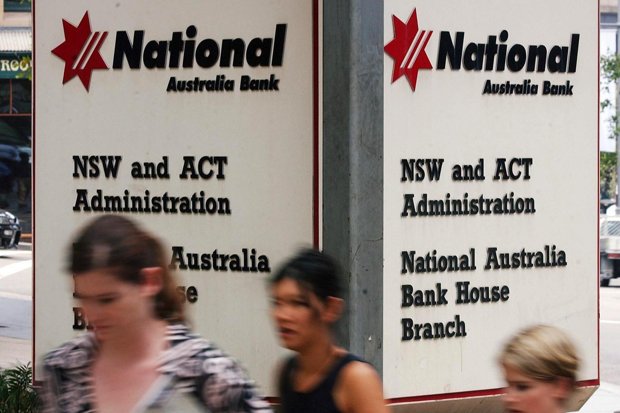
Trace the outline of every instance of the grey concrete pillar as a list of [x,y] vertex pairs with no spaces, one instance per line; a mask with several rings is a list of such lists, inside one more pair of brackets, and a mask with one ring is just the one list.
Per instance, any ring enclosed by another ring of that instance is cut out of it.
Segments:
[[383,243],[383,0],[328,0],[323,3],[324,30],[323,55],[323,116],[323,243],[325,251],[335,256],[343,265],[349,288],[346,312],[337,330],[338,340],[353,352],[369,360],[381,373],[382,369]]

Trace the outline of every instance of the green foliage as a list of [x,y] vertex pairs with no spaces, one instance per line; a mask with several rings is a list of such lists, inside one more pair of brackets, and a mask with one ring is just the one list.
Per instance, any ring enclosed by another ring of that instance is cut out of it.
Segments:
[[[610,84],[616,84],[620,79],[620,56],[616,54],[604,56],[601,57],[601,66],[602,86],[604,90],[609,91]],[[615,139],[620,133],[619,124],[617,114],[613,114],[610,119],[612,135],[609,137]],[[600,104],[602,111],[611,107],[615,103],[608,99],[603,99]],[[617,87],[616,94],[620,91]]]
[[31,56],[23,56],[21,59],[20,66],[23,65],[27,65],[29,69],[25,72],[21,72],[16,75],[16,79],[17,78],[32,80],[32,60]]
[[601,152],[600,155],[599,169],[600,177],[600,197],[603,199],[615,199],[615,190],[617,181],[616,160],[616,153],[610,152]]
[[[611,199],[615,198],[616,187],[617,183],[616,153],[603,153],[600,153],[600,197],[603,199]],[[610,85],[614,84],[618,85],[620,81],[620,55],[614,54],[601,57],[601,84],[605,91],[609,91]],[[620,123],[616,112],[609,118],[611,134],[608,138],[617,139],[620,134]],[[616,102],[609,99],[603,99],[601,102],[601,111],[611,108]],[[620,87],[616,87],[616,94],[620,93]]]
[[26,365],[18,365],[14,367],[6,369],[0,369],[0,413],[32,413],[37,412],[40,402],[37,394],[32,385],[32,368],[29,363]]

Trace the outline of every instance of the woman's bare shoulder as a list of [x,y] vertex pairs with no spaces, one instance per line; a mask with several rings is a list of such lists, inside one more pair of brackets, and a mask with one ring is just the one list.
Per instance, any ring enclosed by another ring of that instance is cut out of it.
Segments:
[[372,365],[360,360],[355,360],[344,366],[339,377],[335,392],[335,397],[339,406],[344,412],[353,413],[382,413],[388,411],[385,405],[381,380],[377,372]]

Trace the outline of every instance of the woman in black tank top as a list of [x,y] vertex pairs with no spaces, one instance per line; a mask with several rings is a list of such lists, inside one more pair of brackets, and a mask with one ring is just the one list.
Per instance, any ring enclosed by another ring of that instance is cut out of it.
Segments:
[[271,279],[272,315],[282,345],[297,353],[283,363],[278,380],[282,413],[387,413],[380,378],[371,365],[336,345],[332,339],[331,326],[339,318],[344,304],[340,287],[338,266],[332,258],[316,250],[307,249],[302,251],[282,266]]

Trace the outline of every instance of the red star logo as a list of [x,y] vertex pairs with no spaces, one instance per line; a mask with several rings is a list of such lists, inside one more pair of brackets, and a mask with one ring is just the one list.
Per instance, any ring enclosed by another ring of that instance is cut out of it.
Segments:
[[92,32],[91,30],[88,12],[86,12],[81,21],[77,27],[63,19],[63,28],[65,37],[65,41],[52,50],[52,53],[65,61],[63,80],[63,84],[67,82],[77,75],[88,92],[93,69],[109,69],[100,54],[99,50],[107,36],[107,32]]
[[418,30],[418,25],[416,9],[414,9],[406,24],[393,14],[392,19],[394,35],[394,39],[385,46],[384,50],[394,61],[392,77],[392,84],[404,74],[407,78],[411,87],[415,91],[419,69],[432,69],[432,65],[426,53],[425,48],[432,34],[432,31]]

